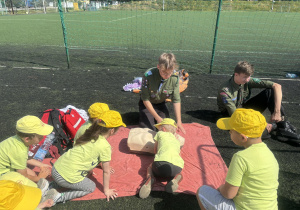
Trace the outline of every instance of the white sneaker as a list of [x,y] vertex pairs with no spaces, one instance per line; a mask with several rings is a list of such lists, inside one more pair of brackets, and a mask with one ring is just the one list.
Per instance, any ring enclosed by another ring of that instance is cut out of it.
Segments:
[[49,183],[46,179],[42,178],[37,182],[37,185],[40,190],[41,188],[42,194],[42,196],[44,196],[48,189],[49,185]]
[[61,196],[61,192],[60,194],[56,189],[52,189],[48,191],[47,191],[44,197],[43,198],[44,202],[45,201],[49,199],[52,199],[54,202],[53,206],[54,205],[55,205]]

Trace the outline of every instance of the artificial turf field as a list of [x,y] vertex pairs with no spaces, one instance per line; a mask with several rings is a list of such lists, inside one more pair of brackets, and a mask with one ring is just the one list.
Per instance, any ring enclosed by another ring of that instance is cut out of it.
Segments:
[[[217,2],[214,11],[169,11],[139,10],[139,8],[132,8],[128,10],[103,10],[91,12],[71,12],[63,14],[67,37],[67,45],[70,49],[71,66],[74,59],[80,59],[88,65],[92,62],[85,54],[86,49],[93,50],[97,56],[99,50],[119,53],[124,57],[137,57],[137,64],[141,55],[152,61],[163,51],[170,51],[174,52],[185,68],[207,73],[209,70],[215,33],[217,14]],[[219,22],[215,48],[213,72],[221,74],[230,73],[237,61],[246,59],[253,63],[259,64],[258,72],[266,73],[278,76],[284,71],[290,71],[299,68],[300,26],[300,13],[292,12],[246,11],[222,11]],[[61,21],[58,13],[48,13],[50,14],[12,15],[0,16],[0,27],[4,29],[0,34],[0,44],[26,47],[30,46],[53,47],[53,49],[64,46]],[[110,57],[113,64],[118,62],[115,57]],[[74,55],[74,49],[83,51]],[[127,66],[133,65],[128,62]],[[41,55],[37,51],[37,56]]]
[[[67,69],[59,14],[48,14],[5,16],[0,16],[0,32],[0,82],[1,88],[0,141],[14,134],[16,121],[24,115],[38,115],[43,111],[50,108],[62,108],[70,104],[85,110],[94,102],[104,102],[109,104],[110,108],[120,111],[126,124],[131,125],[138,125],[138,95],[122,91],[122,86],[132,81],[134,76],[142,76],[145,70],[156,65],[157,57],[167,49],[175,53],[181,68],[185,69],[190,75],[189,87],[182,94],[182,119],[184,123],[196,122],[210,127],[213,139],[228,167],[232,155],[240,149],[230,141],[228,133],[217,129],[215,123],[218,116],[216,101],[216,95],[219,84],[224,80],[228,79],[235,64],[240,60],[247,59],[255,65],[257,77],[270,78],[283,86],[283,101],[289,121],[300,130],[299,114],[300,108],[299,80],[282,80],[287,72],[300,73],[299,60],[299,13],[241,12],[228,12],[222,13],[215,61],[214,74],[206,74],[209,70],[216,12],[160,12],[131,10],[133,11],[105,11],[86,13],[71,13],[66,16],[66,24],[69,28],[69,36],[71,68]],[[142,200],[135,196],[118,198],[114,201],[98,200],[69,202],[55,205],[54,209],[199,209],[195,196],[183,194],[172,195],[162,192],[152,192],[149,198]],[[300,157],[300,148],[297,144],[285,143],[272,139],[265,141],[277,158],[280,167],[278,197],[279,209],[300,209],[300,165],[298,161]],[[171,104],[169,105],[172,117],[174,117]],[[260,24],[263,20],[267,20],[264,24]],[[130,31],[133,36],[127,36]],[[264,114],[269,117],[268,111]]]
[[[126,125],[138,125],[138,105],[139,95],[122,91],[122,86],[131,81],[134,76],[141,76],[145,70],[140,65],[156,66],[156,63],[149,64],[147,59],[137,61],[133,58],[122,58],[120,54],[117,64],[109,58],[119,56],[114,52],[106,52],[94,57],[92,53],[88,51],[84,52],[95,62],[74,59],[71,70],[66,68],[63,48],[57,49],[50,47],[24,47],[0,45],[0,81],[1,87],[0,91],[1,99],[0,124],[1,128],[0,139],[3,140],[14,134],[16,121],[24,115],[37,115],[48,108],[62,108],[70,104],[78,108],[87,110],[91,104],[98,101],[108,103],[111,109],[120,111]],[[216,75],[204,74],[186,69],[190,74],[189,86],[182,94],[182,119],[184,123],[196,122],[210,127],[213,139],[223,159],[228,166],[234,153],[240,150],[235,144],[230,141],[228,132],[217,129],[215,122],[218,117],[216,98],[217,89],[221,81],[228,79],[230,75]],[[171,195],[163,192],[152,192],[149,198],[143,200],[135,196],[118,198],[114,201],[107,202],[103,200],[81,201],[70,201],[63,204],[58,204],[51,209],[199,209],[195,196],[182,194]],[[280,168],[279,179],[278,200],[279,210],[300,209],[300,166],[299,162],[300,154],[298,145],[281,142],[273,139],[264,141],[274,153],[279,163]],[[283,76],[271,79],[282,85],[283,93],[283,102],[288,118],[293,125],[300,129],[299,115],[300,107],[299,80],[285,80]],[[172,106],[170,105],[171,116],[174,117]],[[258,75],[262,78],[269,75]],[[268,111],[264,114],[269,117]],[[128,61],[131,65],[127,66]]]

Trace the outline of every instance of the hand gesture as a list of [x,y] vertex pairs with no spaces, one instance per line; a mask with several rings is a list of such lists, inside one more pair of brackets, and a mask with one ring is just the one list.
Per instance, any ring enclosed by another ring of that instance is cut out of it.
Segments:
[[40,209],[52,207],[54,203],[55,202],[51,199],[47,199],[47,200],[41,203],[36,207]]
[[177,123],[177,131],[181,130],[183,134],[186,134],[186,132],[182,125],[182,123]]
[[46,167],[50,168],[51,171],[52,167],[53,166],[46,164],[44,164],[42,163],[41,167]]
[[38,176],[40,178],[44,178],[48,177],[51,173],[51,168],[47,167],[44,167],[44,166],[39,169],[41,169]]
[[108,202],[110,198],[113,200],[119,195],[117,194],[115,189],[109,189],[103,193],[105,194],[105,195],[107,199]]
[[271,116],[271,122],[278,122],[282,120],[281,115],[281,113],[279,112],[276,113],[275,111]]
[[114,168],[113,169],[110,165],[110,174],[114,174],[115,171]]

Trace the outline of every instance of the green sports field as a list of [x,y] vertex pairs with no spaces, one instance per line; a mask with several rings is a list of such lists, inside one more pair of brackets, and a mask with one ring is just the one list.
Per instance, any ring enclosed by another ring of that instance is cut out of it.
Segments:
[[[217,11],[146,11],[134,10],[103,10],[91,12],[74,12],[64,13],[64,19],[67,36],[67,44],[70,50],[71,66],[73,59],[79,59],[73,55],[75,50],[94,50],[94,56],[101,55],[102,51],[112,51],[119,52],[122,57],[131,56],[138,58],[145,57],[152,62],[155,55],[165,51],[173,51],[184,63],[183,67],[207,73],[211,60],[217,14]],[[246,11],[242,12],[234,11],[221,12],[216,42],[213,73],[229,73],[239,60],[248,60],[258,66],[257,73],[268,74],[275,76],[284,76],[286,72],[299,70],[300,42],[300,13],[286,13],[259,11]],[[60,48],[64,46],[62,29],[58,13],[46,14],[25,15],[13,16],[0,16],[0,27],[6,29],[1,31],[0,44],[24,45],[33,46],[48,46]],[[83,54],[80,59],[85,59],[84,52]]]

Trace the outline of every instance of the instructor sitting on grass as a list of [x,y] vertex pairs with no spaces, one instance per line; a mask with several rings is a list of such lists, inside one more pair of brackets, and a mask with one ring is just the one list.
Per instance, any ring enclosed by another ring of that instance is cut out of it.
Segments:
[[176,60],[175,55],[171,53],[163,53],[159,58],[159,62],[156,68],[152,68],[147,70],[143,78],[142,85],[141,98],[139,102],[139,123],[140,127],[145,128],[149,128],[155,130],[154,124],[159,123],[165,118],[169,118],[169,112],[165,102],[165,100],[171,98],[174,107],[175,117],[176,115],[178,129],[180,129],[185,135],[185,131],[182,125],[181,118],[181,105],[179,87],[179,80],[178,76],[173,74],[178,67]]
[[217,190],[205,185],[199,188],[196,196],[199,204],[202,210],[204,209],[208,210],[212,209],[225,210],[225,209],[232,210],[236,209],[251,210],[278,210],[277,199],[278,177],[279,169],[278,162],[266,144],[261,141],[261,136],[266,126],[266,119],[260,112],[250,109],[242,109],[242,108],[235,111],[230,118],[222,118],[217,121],[217,127],[223,130],[229,130],[232,141],[237,145],[245,148],[245,149],[234,154],[230,164],[226,178],[225,184],[221,185]]
[[[245,61],[240,61],[236,66],[234,71],[234,75],[227,81],[221,85],[218,92],[217,101],[218,106],[223,116],[227,117],[232,115],[236,108],[249,108],[253,109],[262,113],[267,107],[271,113],[271,122],[270,124],[267,125],[262,137],[264,140],[270,137],[269,133],[277,127],[275,123],[279,122],[283,120],[285,115],[284,110],[281,104],[282,100],[282,90],[280,84],[251,77],[254,72],[254,67],[249,63]],[[255,96],[251,98],[251,88],[266,88]]]

